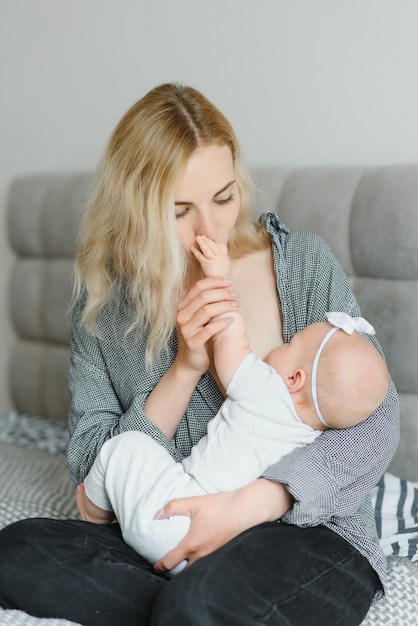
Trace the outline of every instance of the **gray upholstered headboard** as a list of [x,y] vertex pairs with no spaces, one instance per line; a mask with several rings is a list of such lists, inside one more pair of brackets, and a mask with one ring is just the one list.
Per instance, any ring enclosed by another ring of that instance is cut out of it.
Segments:
[[11,183],[9,198],[8,220],[9,240],[16,257],[10,283],[10,308],[16,339],[12,348],[9,372],[11,396],[16,408],[21,412],[63,420],[67,418],[69,398],[67,390],[67,375],[69,352],[69,307],[72,285],[72,273],[76,235],[80,216],[83,209],[91,182],[91,174],[47,175],[22,176]]
[[[393,473],[412,480],[418,479],[418,165],[372,168],[345,167],[296,169],[275,167],[253,171],[258,191],[253,214],[274,209],[289,227],[316,231],[326,239],[350,277],[364,314],[375,325],[401,398],[401,443],[391,467]],[[11,357],[10,370],[11,393],[17,409],[24,412],[65,420],[68,406],[66,383],[68,352],[68,319],[66,315],[71,289],[72,262],[77,224],[91,184],[91,173],[30,176],[15,180],[11,186],[8,212],[10,241],[16,256],[11,285],[11,314],[17,337]]]

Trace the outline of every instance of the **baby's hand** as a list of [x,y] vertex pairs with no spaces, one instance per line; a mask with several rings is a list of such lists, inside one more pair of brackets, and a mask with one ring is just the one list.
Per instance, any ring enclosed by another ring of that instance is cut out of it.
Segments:
[[191,246],[191,250],[194,255],[201,265],[203,271],[206,276],[229,276],[230,270],[230,260],[228,254],[228,249],[225,244],[215,242],[203,235],[196,235],[196,244]]

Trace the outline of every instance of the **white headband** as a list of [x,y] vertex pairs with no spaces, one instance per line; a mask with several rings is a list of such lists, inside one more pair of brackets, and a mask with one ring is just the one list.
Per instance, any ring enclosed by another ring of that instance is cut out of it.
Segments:
[[319,406],[317,396],[317,386],[316,382],[318,365],[319,359],[324,347],[334,333],[340,329],[348,334],[352,334],[355,330],[361,333],[366,333],[371,335],[375,335],[375,329],[368,321],[361,317],[352,317],[348,314],[341,312],[327,312],[325,315],[327,319],[333,326],[324,337],[315,355],[312,368],[311,381],[311,385],[312,399],[315,411],[318,418],[325,427],[330,427],[322,415]]

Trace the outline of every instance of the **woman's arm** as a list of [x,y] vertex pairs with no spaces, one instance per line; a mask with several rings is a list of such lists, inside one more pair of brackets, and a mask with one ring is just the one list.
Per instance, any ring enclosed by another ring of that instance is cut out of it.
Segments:
[[[111,437],[128,430],[140,430],[147,433],[165,447],[170,449],[170,443],[159,429],[147,419],[143,411],[143,406],[149,393],[148,387],[156,383],[156,373],[150,371],[147,379],[141,379],[134,370],[134,365],[142,364],[145,371],[144,356],[145,351],[139,344],[126,359],[120,347],[123,340],[108,341],[105,346],[79,326],[75,324],[72,335],[72,349],[69,367],[69,387],[71,398],[69,413],[69,423],[70,439],[67,452],[68,464],[71,476],[77,485],[83,482],[103,444]],[[174,446],[169,452],[175,456]]]
[[[221,278],[210,278],[197,282],[183,300],[178,315],[177,343],[173,340],[156,364],[148,369],[145,363],[147,333],[124,336],[131,319],[131,312],[121,302],[116,310],[103,309],[98,320],[100,339],[87,332],[80,322],[83,306],[81,301],[76,304],[73,314],[69,376],[69,388],[71,399],[69,414],[70,440],[67,455],[71,476],[76,484],[83,482],[104,442],[111,437],[125,431],[138,430],[146,433],[166,448],[177,461],[189,452],[192,442],[184,442],[182,450],[178,450],[171,438],[185,412],[197,382],[209,365],[205,342],[227,322],[220,320],[218,324],[208,324],[212,316],[235,308],[232,304],[234,297],[227,282]],[[198,429],[193,431],[195,437],[201,434],[212,408],[206,405]],[[148,400],[147,413],[143,411]]]
[[[399,438],[399,402],[395,387],[392,382],[387,397],[379,409],[362,424],[346,430],[330,430],[323,433],[312,443],[291,453],[264,473],[265,477],[285,484],[295,500],[294,506],[284,517],[285,521],[300,525],[315,525],[328,522],[332,517],[352,515],[366,499],[368,493],[387,468],[395,452]],[[327,244],[315,234],[283,231],[274,224],[268,228],[272,235],[275,249],[275,260],[278,267],[278,287],[282,310],[285,341],[289,340],[294,333],[311,323],[322,320],[326,311],[344,311],[355,317],[362,314],[346,275]],[[376,337],[370,337],[371,342],[380,350]],[[303,257],[304,264],[297,262]]]
[[146,415],[169,439],[173,437],[189,403],[192,393],[201,377],[209,368],[209,358],[206,343],[229,325],[226,318],[212,320],[217,316],[235,312],[237,307],[233,304],[237,299],[237,294],[229,289],[230,280],[220,277],[210,277],[197,282],[180,302],[176,321],[177,325],[178,349],[176,358],[172,366],[161,379],[147,398],[144,409]]
[[293,500],[284,486],[278,483],[263,479],[259,479],[236,491],[227,492],[192,498],[173,500],[160,512],[159,519],[167,518],[173,515],[186,515],[191,517],[191,524],[189,532],[176,548],[169,553],[154,566],[157,571],[164,571],[169,570],[186,558],[190,564],[198,559],[214,551],[244,531],[261,523],[276,520],[291,508]]
[[294,507],[284,515],[284,521],[302,526],[311,526],[326,523],[332,518],[349,516],[354,514],[386,470],[395,452],[399,436],[399,408],[396,390],[392,382],[385,400],[375,413],[363,423],[349,429],[324,431],[312,444],[294,451],[264,473],[265,477],[285,484],[294,498]]

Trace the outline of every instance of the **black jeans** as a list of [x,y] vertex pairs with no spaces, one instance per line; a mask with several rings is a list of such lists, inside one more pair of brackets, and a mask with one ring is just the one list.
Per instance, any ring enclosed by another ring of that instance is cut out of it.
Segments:
[[280,626],[358,626],[366,614],[379,581],[369,564],[351,545],[331,531],[321,526],[303,529],[286,524],[266,523],[245,532],[214,553],[198,561],[170,580],[153,572],[152,567],[124,543],[117,525],[101,526],[78,521],[62,521],[30,518],[13,524],[0,531],[0,605],[4,608],[19,608],[35,616],[68,618],[85,626],[251,626],[259,625]]

